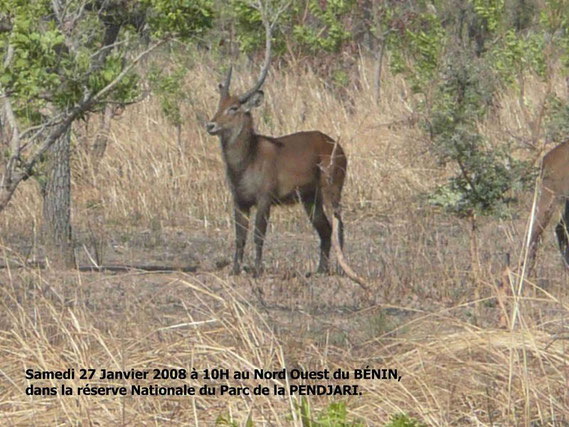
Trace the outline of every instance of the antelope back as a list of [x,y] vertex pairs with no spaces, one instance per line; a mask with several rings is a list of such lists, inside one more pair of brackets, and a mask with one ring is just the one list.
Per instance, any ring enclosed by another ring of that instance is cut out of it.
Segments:
[[543,160],[542,166],[543,180],[543,185],[548,191],[552,191],[558,197],[569,197],[569,177],[568,173],[569,157],[569,140],[559,145],[546,154]]

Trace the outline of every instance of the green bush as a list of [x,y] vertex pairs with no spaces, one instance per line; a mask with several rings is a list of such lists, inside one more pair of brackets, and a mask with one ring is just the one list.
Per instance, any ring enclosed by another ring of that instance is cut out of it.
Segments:
[[392,416],[389,423],[386,424],[385,427],[426,427],[426,424],[422,423],[406,414],[398,414]]
[[297,412],[304,427],[363,427],[365,424],[361,421],[357,420],[351,421],[348,420],[348,415],[346,406],[344,402],[333,402],[331,403],[316,414],[312,414],[309,401],[304,396],[301,401],[300,405],[297,405]]
[[477,215],[505,215],[509,204],[514,201],[512,189],[520,188],[528,181],[527,165],[511,157],[511,146],[506,142],[496,147],[492,146],[478,128],[478,122],[483,119],[491,106],[495,90],[492,73],[484,62],[455,54],[448,62],[443,78],[436,91],[433,106],[427,123],[434,146],[434,151],[441,165],[451,164],[456,173],[443,185],[438,187],[429,197],[430,202],[457,216],[472,218]]
[[563,100],[555,96],[551,96],[548,100],[547,105],[547,114],[545,120],[545,124],[546,140],[549,142],[560,143],[566,140],[569,133],[569,100]]

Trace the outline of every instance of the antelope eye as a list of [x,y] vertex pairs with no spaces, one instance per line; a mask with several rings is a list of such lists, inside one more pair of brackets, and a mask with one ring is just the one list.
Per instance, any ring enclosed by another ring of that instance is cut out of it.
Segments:
[[233,113],[237,112],[238,108],[237,106],[233,106],[231,107],[227,110],[229,114],[235,114]]

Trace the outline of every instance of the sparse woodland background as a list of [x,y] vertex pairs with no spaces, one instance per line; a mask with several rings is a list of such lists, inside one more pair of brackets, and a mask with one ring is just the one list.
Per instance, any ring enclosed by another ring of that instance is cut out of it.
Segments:
[[[0,319],[0,414],[5,425],[84,423],[240,425],[250,418],[254,425],[508,425],[561,426],[569,424],[569,282],[550,225],[539,253],[536,273],[522,280],[513,272],[505,288],[502,273],[508,264],[513,269],[524,255],[523,247],[540,157],[569,136],[569,3],[565,0],[440,0],[434,1],[298,0],[275,2],[197,0],[60,0],[46,1],[0,0],[0,86],[1,128],[0,240],[4,267],[0,275],[0,304],[6,315]],[[253,115],[259,133],[273,136],[317,128],[340,142],[348,154],[348,176],[342,197],[346,229],[346,256],[375,289],[371,302],[343,275],[304,277],[316,267],[318,239],[300,207],[274,209],[265,247],[265,276],[257,280],[247,275],[228,277],[233,235],[231,200],[217,138],[207,135],[204,125],[218,106],[217,84],[233,64],[235,92],[256,79],[263,58],[264,38],[261,14],[286,4],[273,33],[273,60],[265,86],[265,102]],[[138,367],[317,368],[397,367],[404,374],[401,383],[362,381],[363,397],[257,398],[74,398],[25,396],[24,368],[57,369],[88,366],[110,369]],[[111,264],[160,265],[170,269],[196,265],[197,273],[132,271],[122,274],[80,272],[66,267]]]

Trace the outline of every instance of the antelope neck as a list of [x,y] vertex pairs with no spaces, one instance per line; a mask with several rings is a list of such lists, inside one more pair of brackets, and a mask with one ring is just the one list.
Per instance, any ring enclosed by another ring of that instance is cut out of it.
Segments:
[[245,170],[252,159],[254,158],[257,144],[257,136],[254,132],[253,127],[252,118],[250,117],[237,128],[229,130],[221,135],[221,142],[224,159],[227,165],[228,169],[235,173],[241,172]]

